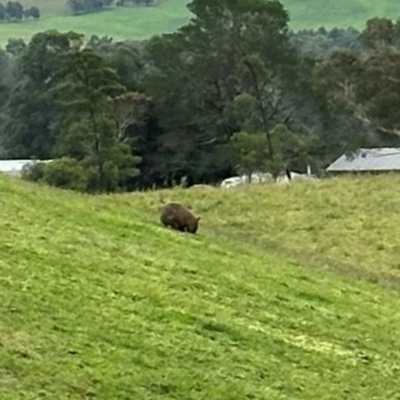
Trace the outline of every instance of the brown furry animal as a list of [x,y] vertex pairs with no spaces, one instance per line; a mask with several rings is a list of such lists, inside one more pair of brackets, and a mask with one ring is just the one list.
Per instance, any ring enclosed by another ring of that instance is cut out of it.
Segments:
[[201,217],[195,217],[187,208],[182,205],[178,203],[168,203],[162,208],[160,218],[161,223],[165,226],[169,226],[174,229],[178,230],[182,232],[188,232],[194,234],[198,231],[198,224]]

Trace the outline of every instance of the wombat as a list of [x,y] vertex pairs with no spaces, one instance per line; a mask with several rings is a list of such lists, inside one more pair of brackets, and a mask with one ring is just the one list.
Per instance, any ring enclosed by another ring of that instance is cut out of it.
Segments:
[[162,208],[160,217],[161,223],[165,226],[169,226],[174,229],[178,230],[182,232],[188,232],[194,234],[198,231],[198,224],[201,217],[195,217],[187,208],[182,205],[178,203],[168,203]]

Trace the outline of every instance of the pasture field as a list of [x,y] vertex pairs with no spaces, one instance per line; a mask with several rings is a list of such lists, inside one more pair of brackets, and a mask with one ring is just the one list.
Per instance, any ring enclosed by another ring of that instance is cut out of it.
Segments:
[[[84,34],[89,37],[93,34],[100,36],[109,36],[119,40],[129,39],[136,40],[145,39],[155,34],[172,32],[189,21],[190,14],[186,7],[190,0],[168,0],[154,7],[138,7],[110,10],[99,13],[80,16],[71,16],[64,0],[20,0],[25,7],[35,5],[40,8],[43,15],[41,21],[26,21],[14,24],[0,24],[0,45],[6,44],[9,38],[20,38],[27,40],[37,32],[49,29],[57,29],[63,32],[73,30]],[[304,28],[316,28],[323,26],[329,29],[335,27],[345,28],[351,25],[361,30],[369,18],[376,17],[388,17],[396,19],[400,16],[400,3],[396,0],[281,0],[289,11],[291,19],[290,27],[296,30]]]
[[[179,189],[93,197],[35,185],[0,176],[1,237],[0,247],[0,399],[5,400],[44,398],[63,400],[189,399],[232,400],[255,399],[337,400],[398,399],[398,378],[400,367],[400,293],[394,283],[398,276],[398,247],[400,231],[400,177],[335,179],[311,184],[296,184],[289,188],[270,185],[231,189]],[[182,201],[202,217],[199,234],[194,236],[173,231],[161,226],[157,218],[161,199]]]
[[[169,0],[154,7],[117,8],[97,13],[77,16],[68,15],[65,6],[55,8],[50,2],[48,6],[49,13],[44,15],[42,19],[37,21],[24,21],[20,23],[8,23],[0,24],[0,44],[5,45],[9,38],[21,38],[28,41],[33,34],[50,29],[56,29],[62,32],[74,31],[85,34],[88,39],[93,34],[100,36],[110,36],[117,41],[126,39],[139,40],[148,38],[156,34],[172,32],[189,21],[190,14],[186,6],[188,0]],[[29,0],[29,4],[35,4],[33,0]],[[40,0],[36,4],[40,5]]]
[[367,20],[374,17],[387,17],[396,20],[400,17],[400,3],[395,0],[298,0],[282,0],[282,2],[289,11],[291,18],[291,27],[296,30],[305,28],[308,29],[316,28],[323,26],[328,29],[336,27],[345,28],[352,26],[358,29],[363,29]]

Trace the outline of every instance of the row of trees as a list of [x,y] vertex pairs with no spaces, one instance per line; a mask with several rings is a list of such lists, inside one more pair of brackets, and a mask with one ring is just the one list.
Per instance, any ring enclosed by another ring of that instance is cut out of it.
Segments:
[[113,0],[68,0],[67,3],[73,15],[77,15],[96,12],[103,10],[109,7],[113,4]]
[[0,21],[14,22],[18,22],[23,20],[23,18],[29,19],[27,18],[40,19],[40,12],[39,8],[35,6],[25,9],[20,2],[16,2],[8,1],[6,4],[0,3]]
[[[115,0],[68,0],[67,3],[73,15],[77,15],[89,13],[98,12],[108,8],[114,5],[114,1]],[[149,6],[154,4],[157,2],[154,0],[116,0],[115,3],[116,7],[121,7],[130,5],[145,6]]]
[[146,6],[150,6],[154,4],[160,0],[120,0],[115,4],[118,6],[125,6],[130,5],[132,4],[137,6],[141,6],[145,5]]
[[111,191],[172,185],[185,177],[188,184],[213,183],[237,173],[250,173],[255,170],[268,171],[276,175],[285,168],[303,170],[310,162],[319,171],[343,152],[352,152],[360,146],[397,144],[400,126],[397,110],[400,76],[399,24],[383,19],[370,20],[364,32],[346,29],[289,32],[288,15],[281,3],[261,0],[193,0],[189,7],[194,16],[191,22],[174,33],[154,37],[142,42],[129,41],[114,43],[112,39],[93,36],[86,44],[82,34],[47,31],[36,34],[28,44],[20,40],[11,40],[0,55],[0,92],[0,148],[6,158],[57,158],[56,162],[44,165],[40,164],[26,172],[31,179],[44,181],[53,185],[91,192]]

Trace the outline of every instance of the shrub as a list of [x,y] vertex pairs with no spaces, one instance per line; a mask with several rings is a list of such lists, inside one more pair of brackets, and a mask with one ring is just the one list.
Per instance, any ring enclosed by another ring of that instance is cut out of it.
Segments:
[[43,182],[49,185],[65,189],[81,191],[87,191],[88,177],[84,168],[80,165],[78,161],[72,158],[64,157],[48,163],[43,163],[39,162],[25,167],[22,175],[24,179],[37,182]]

